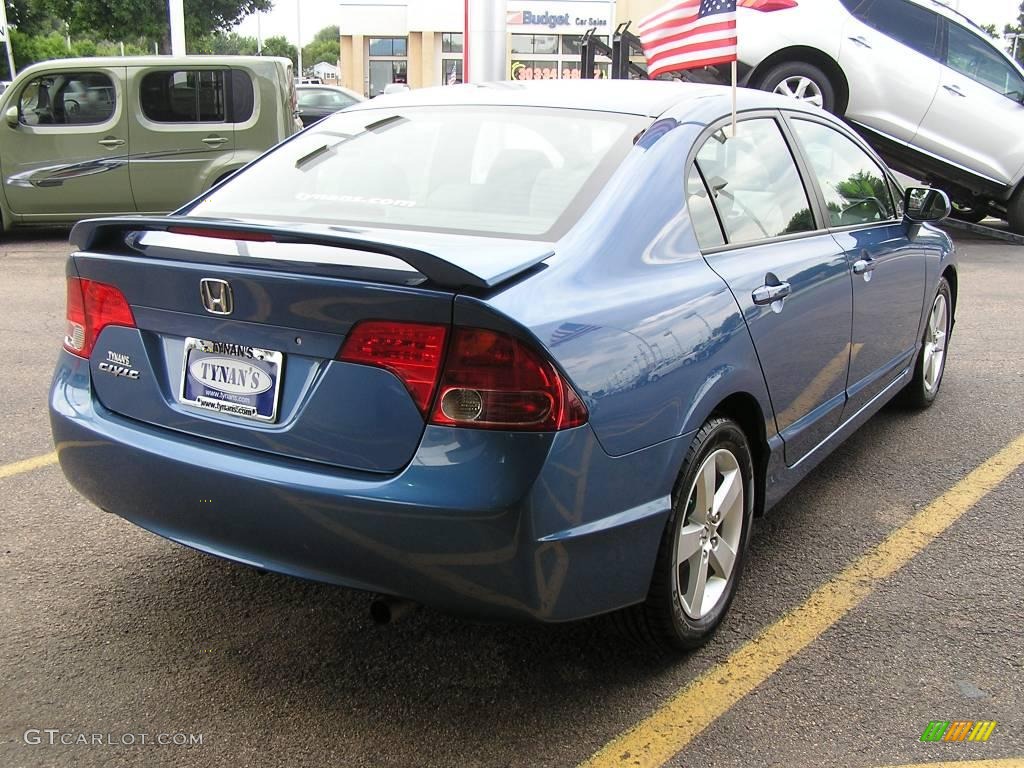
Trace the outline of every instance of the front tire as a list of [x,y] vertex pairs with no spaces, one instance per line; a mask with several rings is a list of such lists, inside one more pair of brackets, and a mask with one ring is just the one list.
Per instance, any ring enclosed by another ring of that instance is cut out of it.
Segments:
[[826,74],[817,66],[801,61],[792,61],[775,66],[760,79],[758,87],[763,90],[787,96],[818,107],[832,113],[836,113],[836,99],[835,88]]
[[699,648],[712,637],[728,610],[741,574],[750,534],[754,499],[753,466],[748,440],[738,424],[728,418],[712,417],[698,432],[689,450],[673,496],[673,509],[659,548],[647,601],[615,614],[616,621],[627,634],[661,651],[676,652]]
[[911,408],[922,410],[931,406],[937,397],[943,378],[946,364],[948,344],[952,330],[953,318],[953,306],[950,286],[946,278],[942,277],[926,321],[921,350],[915,363],[914,376],[903,392],[904,403]]

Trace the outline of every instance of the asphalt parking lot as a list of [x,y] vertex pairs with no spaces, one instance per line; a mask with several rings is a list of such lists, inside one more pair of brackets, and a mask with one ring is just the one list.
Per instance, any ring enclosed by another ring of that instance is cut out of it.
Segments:
[[[92,507],[68,487],[53,460],[45,404],[47,386],[63,331],[65,230],[5,236],[0,243],[0,339],[2,423],[0,455],[0,766],[574,766],[881,766],[973,761],[996,768],[1024,765],[1024,393],[1024,248],[961,237],[960,307],[943,390],[936,406],[922,415],[884,409],[754,530],[751,556],[733,609],[712,645],[683,659],[653,659],[617,636],[603,619],[557,627],[476,625],[421,609],[399,624],[376,628],[368,618],[368,596],[249,570],[172,544]],[[987,742],[921,742],[922,731],[933,721],[996,721]]]

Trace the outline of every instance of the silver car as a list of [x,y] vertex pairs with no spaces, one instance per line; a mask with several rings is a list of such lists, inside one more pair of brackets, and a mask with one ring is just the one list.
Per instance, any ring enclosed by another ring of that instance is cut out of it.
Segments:
[[992,42],[983,31],[965,17],[938,2],[907,0],[743,0],[738,19],[741,83],[808,101],[846,118],[884,155],[892,167],[947,189],[954,201],[955,215],[977,222],[989,214],[1008,219],[1013,230],[1024,234],[1024,195],[1020,189],[1024,166],[1024,70]]

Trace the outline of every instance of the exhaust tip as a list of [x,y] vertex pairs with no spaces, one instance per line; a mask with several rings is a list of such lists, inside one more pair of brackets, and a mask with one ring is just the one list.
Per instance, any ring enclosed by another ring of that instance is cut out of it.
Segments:
[[370,616],[375,625],[382,626],[396,622],[411,612],[417,606],[413,602],[399,598],[387,596],[373,599],[370,604]]

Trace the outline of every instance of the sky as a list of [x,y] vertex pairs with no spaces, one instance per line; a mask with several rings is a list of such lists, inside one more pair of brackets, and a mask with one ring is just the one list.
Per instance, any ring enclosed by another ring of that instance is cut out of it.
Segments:
[[[1016,22],[1021,0],[948,0],[948,4],[952,5],[979,24],[995,24],[1000,31],[1006,23]],[[270,12],[261,14],[259,25],[264,38],[282,34],[294,43],[298,39],[297,6],[300,0],[274,0],[274,7]],[[336,0],[301,0],[301,17],[302,45],[308,44],[319,30],[326,26],[338,23],[339,7]],[[236,29],[240,34],[257,37],[257,22],[255,17],[248,17]]]

